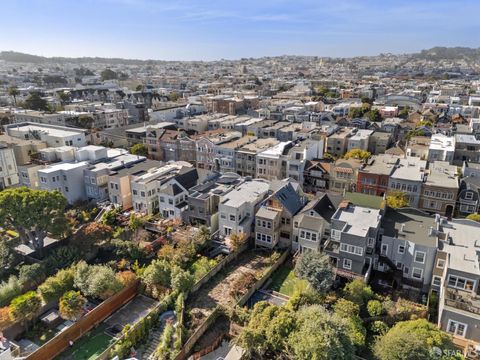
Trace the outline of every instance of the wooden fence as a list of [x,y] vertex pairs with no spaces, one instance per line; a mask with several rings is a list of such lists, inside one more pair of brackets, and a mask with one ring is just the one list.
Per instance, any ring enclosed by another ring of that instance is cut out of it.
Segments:
[[69,342],[77,340],[109,316],[115,311],[125,304],[137,295],[138,282],[135,283],[123,289],[119,292],[103,302],[83,317],[62,332],[58,334],[31,354],[27,356],[26,360],[39,360],[52,359],[69,347]]

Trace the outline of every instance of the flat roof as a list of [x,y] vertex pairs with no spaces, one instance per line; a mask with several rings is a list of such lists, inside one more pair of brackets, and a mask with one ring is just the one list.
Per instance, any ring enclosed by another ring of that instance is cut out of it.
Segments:
[[361,236],[365,237],[367,235],[370,228],[376,228],[378,225],[381,217],[380,214],[380,210],[377,210],[360,206],[350,205],[346,208],[338,208],[336,212],[332,218],[346,223],[346,227],[343,232],[357,236]]
[[241,206],[244,202],[252,202],[256,201],[260,197],[267,193],[269,188],[269,183],[265,181],[259,180],[254,180],[250,181],[247,181],[243,183],[236,188],[224,195],[221,204],[233,207],[237,207]]
[[19,131],[24,133],[27,132],[40,132],[47,133],[51,136],[60,137],[77,136],[80,134],[84,134],[84,130],[76,130],[74,129],[68,130],[60,128],[54,128],[46,126],[32,124],[24,125],[19,124],[18,126],[10,126],[7,131],[11,130],[14,131]]
[[437,239],[436,235],[429,236],[430,228],[436,229],[435,217],[416,209],[410,208],[406,208],[404,209],[389,209],[382,220],[382,226],[384,230],[384,235],[390,237],[399,239],[430,247],[437,247]]

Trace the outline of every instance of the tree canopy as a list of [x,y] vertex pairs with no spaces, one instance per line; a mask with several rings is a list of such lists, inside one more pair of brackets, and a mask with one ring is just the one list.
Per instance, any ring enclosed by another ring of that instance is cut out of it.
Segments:
[[477,221],[475,222],[480,222],[480,214],[471,214],[466,217],[466,218],[470,220]]
[[32,320],[40,309],[42,303],[41,299],[37,293],[32,290],[13,299],[10,305],[10,315],[12,320],[19,321],[27,321]]
[[114,71],[109,68],[105,68],[100,74],[103,81],[109,80],[113,80],[118,78],[118,74]]
[[59,311],[61,316],[65,319],[74,321],[78,319],[83,313],[83,309],[87,301],[85,297],[83,297],[79,291],[72,291],[74,290],[66,292],[60,299],[59,304]]
[[374,346],[374,353],[377,358],[381,360],[391,360],[406,359],[413,360],[438,359],[438,356],[431,351],[436,347],[442,350],[449,350],[454,349],[449,335],[441,331],[433,324],[424,319],[399,322],[385,334],[378,338]]
[[7,189],[0,193],[0,222],[4,227],[14,229],[19,235],[22,242],[26,244],[31,244],[35,250],[41,251],[44,245],[44,239],[49,233],[55,236],[62,236],[69,232],[69,225],[64,213],[67,202],[64,196],[59,191],[35,190],[24,187]]
[[130,153],[134,155],[145,156],[149,155],[148,154],[148,147],[144,144],[139,143],[134,145],[130,148]]
[[362,160],[367,160],[371,155],[371,153],[367,151],[359,149],[353,149],[349,151],[342,157],[345,159],[350,159],[350,158]]
[[407,206],[409,205],[409,201],[406,193],[401,191],[390,191],[386,197],[386,201],[387,205],[388,206],[394,209],[402,208]]
[[334,277],[333,269],[328,256],[318,252],[310,251],[302,254],[298,260],[296,265],[295,272],[297,276],[308,281],[308,282],[312,288],[319,292],[324,292],[330,289],[333,283]]
[[24,104],[27,109],[42,111],[49,111],[50,109],[46,100],[41,97],[38,93],[32,93],[25,99]]

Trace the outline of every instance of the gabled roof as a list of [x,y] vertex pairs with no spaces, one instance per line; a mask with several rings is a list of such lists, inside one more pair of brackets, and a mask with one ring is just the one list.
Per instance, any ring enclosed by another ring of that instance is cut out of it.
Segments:
[[290,180],[287,179],[275,182],[272,182],[269,189],[274,191],[271,196],[276,198],[282,205],[291,215],[295,215],[302,207],[304,204],[303,198],[299,194],[297,191],[298,187],[298,183],[292,183]]
[[179,173],[175,178],[181,186],[182,186],[187,190],[196,185],[198,180],[199,179],[197,170],[194,168],[190,168],[186,167],[181,169],[180,169]]
[[312,210],[313,210],[317,213],[328,222],[330,222],[331,218],[336,211],[335,207],[327,194],[323,194],[318,198],[313,200],[306,204],[301,211],[301,213],[307,213]]

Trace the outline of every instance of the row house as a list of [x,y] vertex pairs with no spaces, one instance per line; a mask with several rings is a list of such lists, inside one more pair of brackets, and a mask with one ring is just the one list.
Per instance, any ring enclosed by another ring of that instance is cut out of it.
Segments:
[[361,193],[378,196],[384,196],[387,192],[389,179],[399,161],[400,161],[399,157],[392,155],[384,154],[373,156],[364,163],[358,171],[356,191]]
[[192,224],[198,224],[205,225],[211,228],[212,233],[218,230],[218,210],[220,199],[245,180],[237,174],[229,173],[224,175],[217,174],[212,178],[207,179],[197,185],[190,188],[187,201],[189,206],[188,213],[188,222]]
[[462,178],[460,182],[459,193],[457,199],[457,210],[459,214],[466,216],[478,212],[480,204],[480,164],[474,163],[464,162],[462,169]]
[[343,203],[338,208],[333,215],[331,219],[330,239],[325,244],[324,249],[325,253],[329,255],[338,275],[349,278],[368,278],[374,264],[376,244],[379,238],[381,225],[381,217],[380,210],[376,210],[347,203]]
[[250,142],[235,150],[235,172],[243,176],[256,177],[256,170],[257,154],[258,154],[266,150],[279,144],[279,141],[273,138],[267,138],[263,139],[258,139],[252,142]]
[[362,150],[367,151],[369,147],[369,143],[371,135],[374,133],[374,130],[362,129],[356,129],[356,130],[352,136],[348,138],[347,145],[347,151],[353,150],[354,149],[358,149]]
[[319,159],[323,157],[323,139],[317,140],[312,138],[301,141],[297,141],[294,146],[289,149],[285,156],[286,162],[286,177],[290,178],[302,184],[304,183],[304,172],[306,161],[315,159]]
[[390,192],[398,191],[406,193],[407,198],[409,202],[410,207],[418,208],[419,206],[421,193],[424,180],[427,162],[418,158],[412,157],[407,157],[405,158],[401,158],[394,168],[394,172],[390,175],[387,194]]
[[455,147],[455,138],[451,137],[441,134],[432,135],[429,147],[428,158],[427,158],[429,162],[436,161],[444,161],[452,163],[454,159]]
[[356,129],[352,128],[348,128],[342,127],[335,132],[331,134],[327,137],[326,148],[326,152],[338,158],[343,156],[347,152],[348,146],[348,141],[350,137],[354,135]]
[[356,191],[358,172],[363,165],[363,161],[358,159],[351,158],[349,159],[341,159],[337,160],[331,165],[330,178],[329,190],[339,193],[343,193],[345,191],[350,192],[354,192]]
[[462,166],[465,161],[475,163],[480,163],[480,141],[477,137],[473,135],[463,134],[455,134],[455,148],[453,164],[458,166]]
[[282,179],[286,177],[286,161],[284,157],[288,150],[293,147],[294,143],[292,142],[279,142],[278,144],[263,151],[257,154],[256,161],[256,178],[260,178],[270,180]]
[[13,148],[11,148],[5,143],[0,143],[0,190],[3,190],[4,188],[19,184],[20,181],[18,173],[17,165]]
[[446,162],[442,161],[436,161],[430,163],[429,169],[424,179],[424,182],[422,188],[422,193],[419,204],[419,209],[429,212],[435,213],[451,217],[454,213],[457,200],[457,196],[459,188],[459,182],[457,174],[457,167]]
[[411,208],[405,208],[401,209],[388,209],[382,220],[383,233],[379,248],[379,255],[377,269],[381,271],[391,271],[395,274],[394,278],[398,285],[404,287],[412,287],[420,290],[425,293],[429,291],[431,285],[435,259],[437,248],[437,237],[435,232],[436,226],[435,219],[427,213]]
[[336,209],[327,194],[321,194],[320,196],[309,202],[297,213],[293,219],[293,233],[292,250],[302,253],[306,251],[321,251],[326,242],[330,237],[331,233],[330,228],[331,219],[336,210]]
[[244,182],[231,191],[222,196],[218,207],[219,217],[219,235],[223,238],[227,238],[233,234],[242,234],[248,238],[252,235],[255,216],[260,204],[264,200],[268,193],[269,185],[267,181],[261,179],[255,180],[248,180]]
[[116,169],[110,171],[108,177],[108,193],[110,202],[116,206],[124,210],[127,210],[133,207],[131,182],[134,178],[146,173],[150,169],[155,168],[159,166],[159,162],[157,161],[147,159],[143,161],[129,164],[129,166]]
[[370,135],[368,147],[368,151],[372,154],[376,155],[380,154],[384,154],[387,149],[392,145],[392,134],[387,132],[376,131]]
[[236,172],[236,151],[241,148],[245,145],[255,141],[256,137],[245,136],[226,142],[215,145],[214,150],[215,155],[219,165],[218,169],[221,173],[232,172]]
[[420,158],[424,160],[428,158],[431,139],[430,137],[422,136],[412,136],[408,142],[406,149],[406,156],[416,157]]
[[132,199],[132,203],[134,211],[145,214],[154,214],[160,212],[160,185],[164,184],[169,179],[179,174],[182,168],[193,168],[192,164],[185,162],[177,162],[175,163],[170,163],[166,165],[149,169],[144,173],[134,177],[131,181]]
[[317,160],[306,160],[304,170],[303,179],[303,188],[305,192],[310,193],[316,194],[318,192],[323,192],[329,188],[329,176],[331,169],[331,163],[323,161]]
[[162,128],[162,129],[147,128],[146,137],[145,142],[147,146],[149,156],[154,159],[167,162],[170,161],[187,161],[194,162],[196,154],[196,144],[194,140],[188,137],[186,133],[182,131],[172,130]]
[[206,133],[198,138],[196,141],[196,165],[198,169],[203,169],[211,171],[218,171],[220,167],[220,163],[218,158],[215,153],[215,147],[219,145],[241,137],[241,133],[234,131],[228,132],[224,132],[221,130],[216,130],[211,132]]
[[261,138],[278,138],[278,133],[281,129],[290,125],[291,123],[287,121],[281,121],[266,127],[259,129],[258,133],[258,137]]
[[290,248],[292,244],[292,238],[293,218],[303,206],[305,203],[305,198],[303,197],[301,188],[299,184],[287,179],[285,180],[277,180],[270,183],[269,195],[257,211],[255,217],[256,224],[255,229],[255,246],[266,247],[271,249],[276,247],[283,248]]

